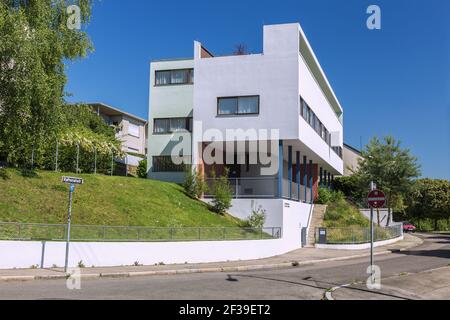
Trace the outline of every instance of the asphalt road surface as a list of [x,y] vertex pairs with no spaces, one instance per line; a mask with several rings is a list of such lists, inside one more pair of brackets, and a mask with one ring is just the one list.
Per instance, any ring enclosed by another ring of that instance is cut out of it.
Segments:
[[[330,288],[358,281],[365,281],[369,275],[365,273],[369,263],[368,258],[360,258],[346,261],[323,263],[287,269],[230,273],[212,273],[185,275],[144,277],[136,278],[82,280],[80,290],[67,290],[66,281],[60,280],[0,283],[0,299],[67,299],[71,300],[84,299],[158,299],[166,300],[179,299],[208,300],[223,299],[227,300],[292,299],[322,299],[326,291]],[[382,276],[386,278],[405,273],[414,273],[449,266],[450,260],[450,235],[422,235],[425,241],[422,245],[409,251],[375,257],[375,263],[381,268]],[[376,293],[382,298],[405,298],[400,296],[386,297],[384,293]]]

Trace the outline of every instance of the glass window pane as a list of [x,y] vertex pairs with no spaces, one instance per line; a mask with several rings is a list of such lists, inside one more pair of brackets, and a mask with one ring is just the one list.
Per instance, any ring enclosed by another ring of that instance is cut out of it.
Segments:
[[171,83],[174,84],[182,84],[187,82],[186,79],[187,79],[186,74],[186,70],[176,70],[172,71]]
[[189,78],[188,82],[191,84],[195,83],[194,82],[194,70],[192,69],[190,70],[189,71]]
[[172,118],[174,119],[170,119],[170,131],[173,132],[184,130],[185,130],[186,122],[185,118]]
[[169,123],[168,119],[155,119],[154,122],[154,132],[157,133],[165,133],[169,132]]
[[238,113],[241,114],[254,114],[259,113],[259,98],[257,97],[240,97],[238,100]]
[[169,71],[157,71],[156,74],[156,85],[166,85],[170,84],[171,76],[171,72]]
[[236,114],[237,112],[237,98],[220,98],[219,101],[219,109],[218,111],[219,115],[225,115]]

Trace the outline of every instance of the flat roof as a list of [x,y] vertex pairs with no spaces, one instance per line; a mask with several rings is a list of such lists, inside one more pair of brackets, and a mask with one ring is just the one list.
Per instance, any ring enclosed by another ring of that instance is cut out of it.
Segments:
[[99,107],[102,113],[111,116],[118,116],[125,115],[131,118],[139,121],[145,123],[143,124],[147,123],[147,120],[132,114],[111,106],[101,102],[96,102],[92,103],[86,103],[91,106]]

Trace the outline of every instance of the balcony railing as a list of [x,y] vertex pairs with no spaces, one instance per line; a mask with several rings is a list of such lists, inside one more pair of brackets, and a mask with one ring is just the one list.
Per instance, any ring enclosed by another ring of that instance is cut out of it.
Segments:
[[[283,179],[282,184],[282,193],[278,192],[278,178],[270,177],[257,177],[253,178],[233,178],[227,179],[234,199],[250,199],[254,198],[271,199],[282,198],[296,201],[309,202],[311,201],[311,189],[304,186],[293,182],[291,184],[291,189],[289,186],[289,182],[287,179]],[[212,198],[214,194],[214,184],[217,179],[210,178],[205,179],[208,189],[205,193],[204,198]]]

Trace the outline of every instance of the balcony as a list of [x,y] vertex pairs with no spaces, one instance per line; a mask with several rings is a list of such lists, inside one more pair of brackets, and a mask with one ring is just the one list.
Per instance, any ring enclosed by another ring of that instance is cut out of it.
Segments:
[[[311,188],[306,187],[293,182],[290,183],[288,179],[283,179],[281,185],[281,192],[279,192],[279,182],[278,178],[272,177],[259,177],[251,178],[245,177],[247,178],[233,178],[227,179],[231,190],[233,199],[284,199],[311,203],[312,199]],[[213,192],[214,182],[218,179],[210,178],[205,179],[208,189],[204,196],[206,198],[213,198]]]

